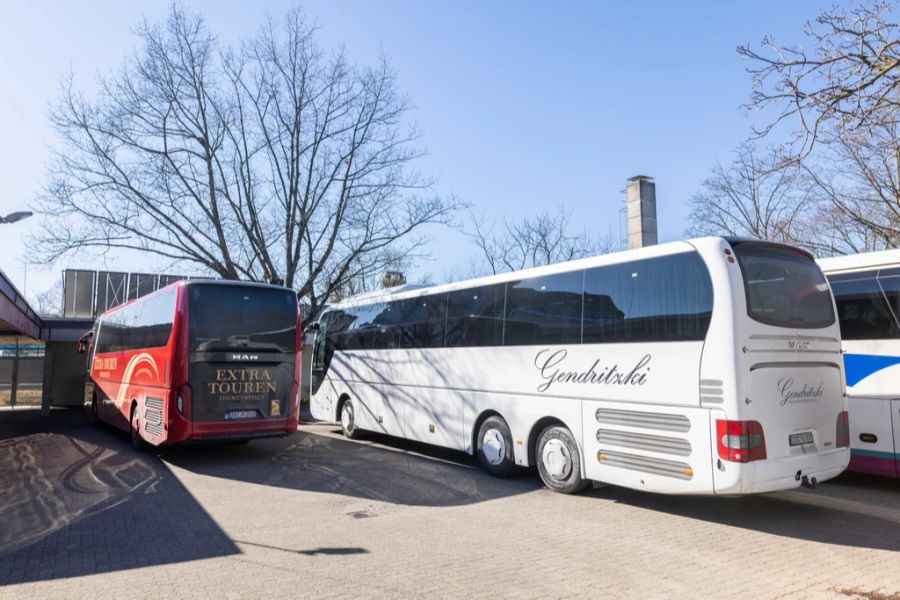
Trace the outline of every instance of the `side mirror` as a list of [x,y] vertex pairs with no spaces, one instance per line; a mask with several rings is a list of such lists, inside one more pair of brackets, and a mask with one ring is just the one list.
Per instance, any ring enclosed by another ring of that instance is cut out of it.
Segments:
[[81,336],[77,344],[77,351],[79,354],[83,354],[87,353],[90,347],[92,340],[93,336],[93,332],[91,331]]

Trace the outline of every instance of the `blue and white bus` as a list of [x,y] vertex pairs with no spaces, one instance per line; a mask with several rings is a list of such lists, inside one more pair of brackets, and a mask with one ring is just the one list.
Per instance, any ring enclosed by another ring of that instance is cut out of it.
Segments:
[[836,301],[843,342],[847,390],[850,398],[851,460],[849,470],[891,477],[900,477],[900,249],[824,259],[818,261],[831,285]]
[[491,474],[504,477],[516,466],[535,466],[545,485],[566,494],[584,489],[592,480],[662,493],[743,494],[815,485],[842,472],[849,461],[847,411],[839,334],[832,297],[822,272],[808,253],[790,247],[750,240],[705,237],[422,289],[386,291],[346,300],[325,310],[316,325],[310,386],[312,416],[338,423],[351,439],[366,430],[467,451]]

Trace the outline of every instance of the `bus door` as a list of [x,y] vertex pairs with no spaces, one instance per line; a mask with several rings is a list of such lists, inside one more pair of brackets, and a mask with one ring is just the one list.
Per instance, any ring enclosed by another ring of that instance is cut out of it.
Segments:
[[314,415],[320,415],[316,418],[323,418],[323,415],[328,415],[330,419],[334,419],[335,406],[333,404],[334,399],[325,393],[318,393],[325,379],[329,364],[333,354],[333,347],[330,346],[327,333],[327,318],[323,321],[311,324],[307,330],[307,335],[312,336],[310,366],[309,386],[308,390],[310,401],[310,408]]
[[325,339],[324,332],[321,331],[319,322],[310,325],[306,333],[310,342],[308,346],[311,350],[310,355],[308,359],[310,364],[310,374],[307,392],[311,398],[319,388],[325,375],[324,345]]

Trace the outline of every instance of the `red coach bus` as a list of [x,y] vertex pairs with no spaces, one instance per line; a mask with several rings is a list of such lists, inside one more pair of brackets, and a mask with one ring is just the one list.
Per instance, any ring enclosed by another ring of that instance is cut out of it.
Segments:
[[293,290],[269,285],[220,281],[194,281],[177,283],[105,312],[81,341],[79,350],[88,353],[88,373],[84,400],[93,417],[130,432],[134,447],[189,441],[242,440],[291,434],[298,428],[298,411],[300,328],[297,297]]

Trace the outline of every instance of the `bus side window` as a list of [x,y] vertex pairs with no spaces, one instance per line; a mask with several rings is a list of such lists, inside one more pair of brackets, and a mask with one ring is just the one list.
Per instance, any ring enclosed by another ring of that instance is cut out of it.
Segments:
[[[873,272],[854,274],[846,277],[836,276],[831,279],[831,285],[837,306],[842,338],[847,340],[886,339],[898,337],[898,326]],[[890,287],[894,283],[886,279],[885,283]]]
[[894,318],[895,322],[900,323],[900,276],[895,276],[883,277],[879,274],[878,281]]
[[583,339],[584,343],[605,343],[674,340],[703,340],[710,322],[713,298],[711,280],[704,264],[696,253],[684,253],[588,269],[585,274],[585,289]]
[[584,271],[580,270],[507,283],[506,311],[504,333],[504,345],[525,345],[581,343],[582,302]]
[[444,332],[446,316],[447,293],[429,296],[422,296],[401,301],[400,307],[401,312],[400,317],[402,323],[401,332],[401,348],[427,348],[442,347],[444,343]]
[[503,344],[503,319],[506,283],[491,285],[450,292],[448,296],[445,346],[450,347],[499,346]]

